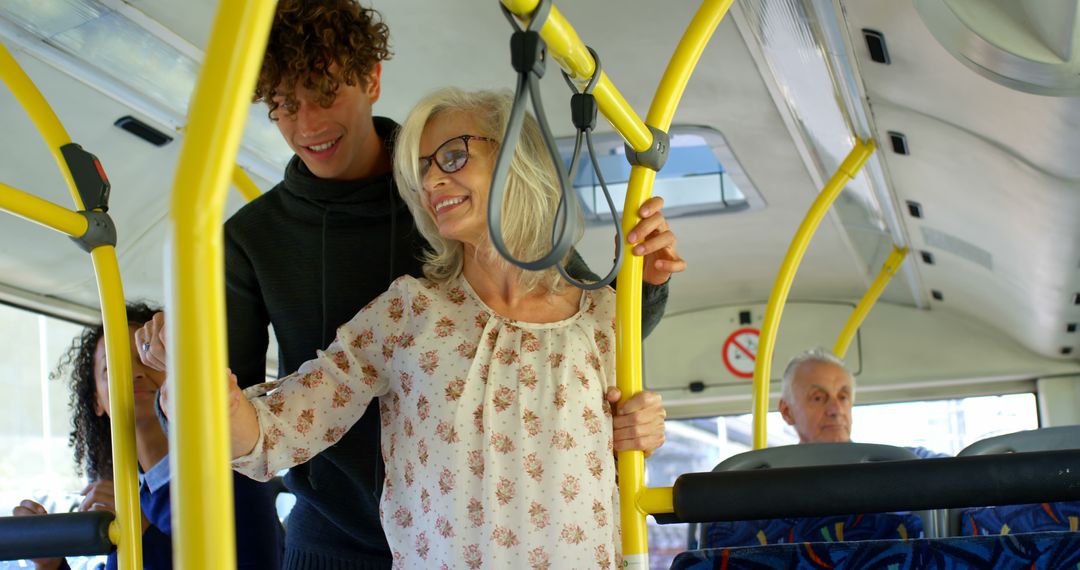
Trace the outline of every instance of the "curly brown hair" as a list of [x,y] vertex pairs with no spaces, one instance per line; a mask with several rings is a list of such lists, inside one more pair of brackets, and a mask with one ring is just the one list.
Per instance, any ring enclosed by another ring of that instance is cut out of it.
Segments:
[[270,120],[275,120],[273,113],[279,105],[274,97],[284,97],[284,109],[291,114],[296,111],[295,89],[298,83],[320,94],[319,104],[326,108],[331,105],[342,82],[348,85],[364,84],[367,77],[378,63],[390,58],[388,27],[381,20],[381,15],[373,9],[363,7],[354,0],[281,0],[278,4],[253,99],[268,104]]
[[[70,391],[69,410],[71,414],[72,430],[69,436],[69,444],[73,449],[77,472],[84,473],[91,480],[112,479],[111,427],[108,415],[96,415],[96,388],[94,374],[94,357],[98,344],[104,336],[103,326],[99,324],[85,329],[61,358],[57,368],[50,376],[53,380],[60,378],[69,367],[71,372],[68,381]],[[159,308],[143,303],[128,303],[126,312],[129,326],[140,326],[151,320]]]

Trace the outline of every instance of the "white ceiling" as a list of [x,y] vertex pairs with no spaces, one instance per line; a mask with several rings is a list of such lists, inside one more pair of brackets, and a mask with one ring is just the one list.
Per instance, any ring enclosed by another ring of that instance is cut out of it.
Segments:
[[[1055,358],[1070,341],[1079,353],[1076,337],[1065,336],[1065,323],[1080,321],[1080,307],[1071,306],[1073,292],[1080,292],[1080,228],[1074,221],[1080,214],[1080,100],[1029,95],[997,85],[960,64],[931,37],[909,1],[866,0],[842,3],[896,198],[922,202],[927,216],[921,221],[902,216],[916,248],[923,248],[922,225],[985,248],[994,258],[992,271],[947,251],[933,249],[938,265],[920,267],[921,287],[941,290],[946,298],[931,309],[952,311],[998,329],[1033,351]],[[762,210],[738,214],[680,218],[671,223],[690,268],[672,282],[669,313],[765,300],[792,235],[818,191],[741,35],[730,17],[720,25],[688,87],[674,123],[707,125],[721,131],[767,204]],[[155,148],[110,125],[129,111],[113,100],[18,51],[16,57],[44,93],[75,140],[100,157],[113,184],[112,211],[120,236],[118,249],[128,297],[162,299],[163,223],[176,160],[184,136],[163,148]],[[393,59],[384,65],[382,97],[374,111],[401,120],[420,95],[450,83],[468,88],[512,87],[514,79],[507,48],[510,28],[494,2],[426,2],[419,0],[376,0],[392,32]],[[635,109],[644,115],[667,60],[696,6],[691,2],[620,1],[617,15],[609,2],[563,2],[559,7],[584,41],[600,53],[605,71]],[[0,283],[36,294],[96,306],[96,295],[87,257],[65,239],[21,220],[0,217]],[[793,300],[858,299],[879,268],[865,268],[838,219],[831,214],[813,240],[791,292]],[[49,154],[8,90],[0,88],[0,118],[10,136],[0,138],[0,180],[66,206],[71,203]],[[202,50],[216,1],[131,0],[127,3]],[[556,134],[570,133],[563,80],[550,68],[542,92]],[[885,66],[868,61],[859,31],[864,26],[886,33],[893,64]],[[580,249],[599,271],[610,260],[611,236],[593,228]],[[890,153],[884,133],[890,130],[905,132],[913,153],[906,158]],[[912,298],[899,278],[885,295],[897,303]],[[229,213],[241,204],[238,195],[230,194]],[[265,188],[277,180],[257,180]]]

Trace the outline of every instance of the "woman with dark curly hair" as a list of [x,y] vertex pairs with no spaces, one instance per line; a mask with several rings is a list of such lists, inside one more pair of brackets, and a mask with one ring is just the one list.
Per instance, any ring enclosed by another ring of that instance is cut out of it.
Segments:
[[[78,511],[107,510],[115,512],[110,421],[109,381],[103,325],[86,328],[65,354],[52,378],[58,378],[69,369],[70,409],[73,428],[69,438],[78,472],[85,473],[91,483],[80,493],[86,496],[78,507]],[[136,456],[140,471],[140,500],[142,512],[144,569],[168,569],[172,567],[171,531],[168,460],[168,439],[157,417],[154,404],[157,392],[165,382],[165,374],[140,362],[133,333],[161,309],[142,303],[128,303],[127,314],[131,336],[131,359],[134,399]],[[281,567],[282,531],[277,519],[271,488],[241,476],[234,476],[234,494],[238,503],[246,506],[237,513],[238,527],[237,544],[239,568],[260,569]],[[46,509],[34,500],[24,500],[12,511],[15,516],[46,515]],[[36,569],[47,570],[69,568],[64,558],[34,560]],[[106,568],[115,569],[117,565],[115,552],[108,557]]]

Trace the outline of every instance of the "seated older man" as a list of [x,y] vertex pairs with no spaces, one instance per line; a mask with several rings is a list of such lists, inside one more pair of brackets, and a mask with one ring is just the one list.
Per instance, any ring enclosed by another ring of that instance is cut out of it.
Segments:
[[[851,440],[852,410],[855,398],[855,380],[839,358],[822,348],[814,348],[796,355],[787,365],[783,377],[779,411],[786,422],[794,428],[800,439],[800,443],[846,442]],[[949,457],[922,447],[906,447],[921,458]]]
[[[802,444],[837,442],[849,442],[851,438],[852,410],[855,397],[855,380],[839,358],[824,349],[816,348],[797,354],[789,363],[784,372],[779,410],[785,421],[795,429]],[[702,529],[702,548],[750,546],[761,544],[827,541],[901,539],[921,537],[923,533],[923,523],[919,517],[910,513],[879,513],[866,515],[858,514],[845,516],[797,517],[763,520],[707,523]],[[945,457],[922,447],[908,447],[920,458]]]

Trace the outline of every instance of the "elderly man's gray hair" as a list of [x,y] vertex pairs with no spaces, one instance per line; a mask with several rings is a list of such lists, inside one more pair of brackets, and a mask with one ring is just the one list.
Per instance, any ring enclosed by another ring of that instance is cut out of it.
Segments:
[[816,347],[800,353],[793,357],[788,363],[783,374],[781,398],[785,400],[789,405],[793,403],[792,384],[797,368],[804,363],[809,362],[818,362],[836,365],[845,371],[852,379],[852,392],[854,395],[854,379],[842,360],[831,352],[821,347]]

